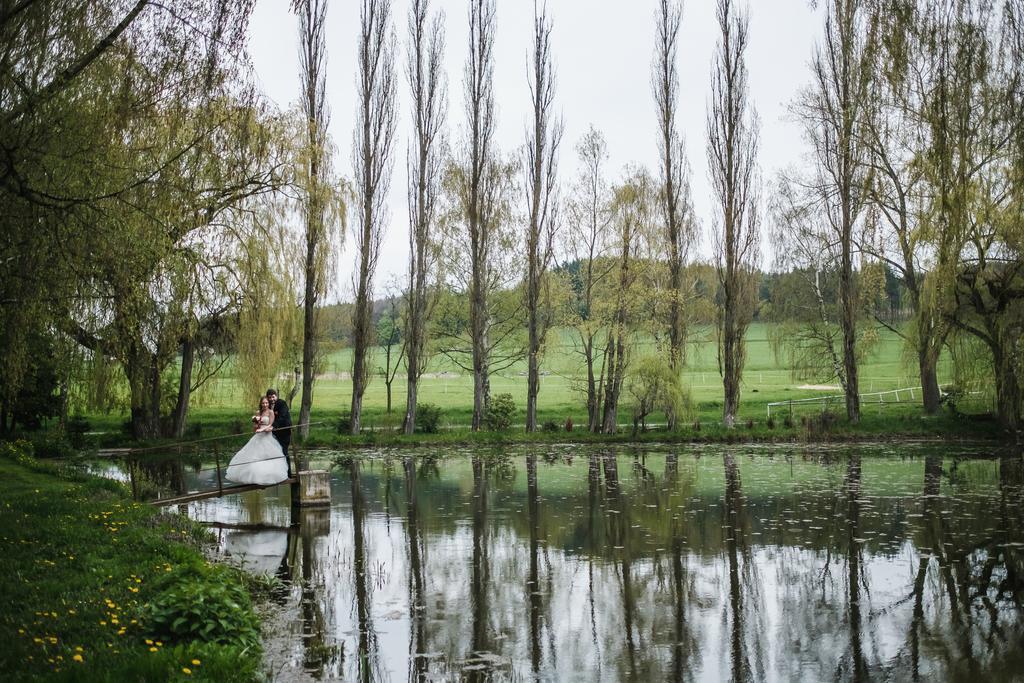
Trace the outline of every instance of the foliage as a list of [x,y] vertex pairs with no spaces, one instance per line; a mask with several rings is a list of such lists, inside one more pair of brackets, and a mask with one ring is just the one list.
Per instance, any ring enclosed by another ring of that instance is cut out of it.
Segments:
[[66,435],[71,446],[76,449],[81,449],[87,444],[87,432],[91,431],[92,426],[89,420],[85,417],[81,415],[74,415],[69,418],[65,426]]
[[516,409],[515,403],[512,395],[508,393],[501,393],[492,396],[484,415],[484,425],[488,431],[505,431],[511,428],[512,422]]
[[349,434],[351,431],[351,413],[346,412],[339,416],[335,424],[335,429],[338,434]]
[[682,388],[679,374],[671,369],[662,356],[646,356],[633,363],[629,369],[626,384],[626,391],[632,400],[634,431],[641,424],[646,431],[646,418],[655,411],[672,412],[680,418],[688,418],[692,411],[691,401]]
[[[194,570],[198,589],[207,593],[220,586],[234,586],[230,591],[243,590],[241,580],[229,571],[207,571],[203,557],[191,540],[203,529],[184,518],[127,501],[124,485],[76,469],[28,460],[23,466],[0,456],[0,474],[5,482],[5,506],[0,506],[0,525],[4,530],[0,560],[0,573],[8,578],[0,589],[6,612],[0,622],[0,669],[12,680],[37,680],[46,677],[87,681],[149,681],[178,680],[184,667],[191,668],[193,678],[214,681],[251,681],[257,677],[261,649],[187,639],[177,645],[148,635],[143,626],[144,605],[160,602],[165,576]],[[247,600],[240,603],[236,622],[256,620]],[[0,453],[10,453],[13,444],[0,442]],[[24,444],[13,445],[21,454],[29,451]]]
[[259,624],[252,610],[249,594],[239,581],[229,579],[234,570],[225,567],[194,564],[171,571],[158,582],[159,595],[144,608],[142,615],[143,627],[152,638],[174,643],[194,640],[253,648],[259,646]]
[[433,434],[438,432],[442,411],[440,407],[431,403],[418,403],[416,407],[416,430],[422,433]]
[[0,458],[11,460],[19,464],[25,465],[29,465],[35,462],[33,445],[29,442],[24,440],[18,440],[14,441],[4,441],[0,442]]

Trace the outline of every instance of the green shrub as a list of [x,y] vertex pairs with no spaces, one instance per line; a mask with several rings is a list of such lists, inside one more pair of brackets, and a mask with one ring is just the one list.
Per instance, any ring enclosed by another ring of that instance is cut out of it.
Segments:
[[556,432],[560,430],[559,424],[554,420],[549,419],[543,423],[541,427],[542,431],[547,432]]
[[92,424],[83,416],[76,415],[71,417],[67,420],[65,428],[67,439],[72,447],[79,450],[85,447],[87,443],[86,433],[92,430]]
[[77,454],[76,450],[68,440],[60,433],[56,431],[52,432],[37,432],[32,434],[30,438],[32,443],[35,457],[40,459],[55,458],[66,458],[71,457]]
[[416,419],[415,423],[417,431],[432,434],[437,433],[439,428],[442,412],[440,407],[434,404],[428,403],[417,403],[416,408]]
[[150,635],[170,643],[186,642],[194,640],[259,649],[259,622],[252,609],[250,597],[244,586],[229,568],[221,566],[207,567],[191,566],[172,572],[162,584],[160,594],[143,609],[143,626]]
[[350,413],[343,413],[338,419],[336,423],[336,430],[339,435],[347,435],[351,433],[351,428],[352,422]]
[[484,415],[483,421],[486,428],[491,431],[507,431],[511,426],[513,417],[516,409],[513,397],[510,393],[502,393],[491,397],[491,399]]
[[19,439],[15,441],[8,441],[0,442],[0,457],[12,460],[23,465],[32,465],[35,461],[33,444],[27,441]]

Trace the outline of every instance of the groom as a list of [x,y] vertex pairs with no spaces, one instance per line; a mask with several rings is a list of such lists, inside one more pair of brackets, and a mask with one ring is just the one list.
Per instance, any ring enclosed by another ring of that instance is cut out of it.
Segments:
[[271,388],[266,391],[266,396],[275,415],[273,423],[273,435],[281,445],[287,464],[287,478],[292,478],[291,462],[288,453],[292,431],[292,423],[288,404],[282,399],[278,398],[277,389]]

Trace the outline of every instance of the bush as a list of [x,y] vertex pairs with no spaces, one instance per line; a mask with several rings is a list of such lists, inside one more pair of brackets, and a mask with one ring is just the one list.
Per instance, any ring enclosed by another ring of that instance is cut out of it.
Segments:
[[773,417],[768,417],[766,423],[767,428],[771,430],[775,428],[775,421]]
[[72,457],[77,454],[76,450],[64,436],[58,432],[48,433],[38,432],[31,435],[30,438],[33,448],[35,457],[40,459],[55,458],[65,458]]
[[417,431],[424,433],[433,434],[438,432],[442,412],[440,407],[434,404],[428,403],[417,403],[416,407],[415,424]]
[[507,393],[503,393],[492,396],[483,418],[485,427],[491,431],[507,431],[511,426],[513,417],[516,409],[514,400],[511,394]]
[[154,637],[171,643],[198,640],[207,642],[248,647],[258,650],[260,641],[259,622],[252,609],[250,597],[243,585],[227,567],[198,567],[194,566],[173,572],[161,586],[162,592],[146,606],[143,615],[143,624],[147,632]]
[[547,432],[559,432],[560,428],[559,424],[555,420],[549,419],[543,423],[541,427],[542,431]]
[[87,442],[86,433],[92,430],[92,424],[83,416],[77,415],[71,417],[67,420],[65,429],[68,440],[72,447],[76,449],[80,449],[84,448]]
[[23,465],[29,465],[35,462],[33,445],[27,441],[20,439],[16,441],[6,441],[0,442],[0,457],[11,460]]
[[352,422],[350,413],[343,413],[338,419],[336,423],[336,430],[339,435],[347,435],[351,433],[351,428]]

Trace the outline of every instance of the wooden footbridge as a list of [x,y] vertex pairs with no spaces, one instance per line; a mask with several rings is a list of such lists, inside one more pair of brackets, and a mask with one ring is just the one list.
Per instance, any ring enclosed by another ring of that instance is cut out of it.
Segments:
[[[293,503],[297,505],[316,505],[329,503],[329,482],[328,473],[324,471],[302,471],[297,475],[273,484],[224,484],[224,469],[219,450],[215,446],[213,450],[214,466],[191,470],[196,475],[206,472],[215,472],[215,487],[192,491],[180,491],[176,494],[145,501],[149,504],[156,506],[182,505],[195,501],[289,485]],[[98,457],[124,460],[134,499],[139,500],[140,496],[137,474],[142,454],[149,452],[154,455],[177,451],[177,462],[181,467],[183,455],[182,449],[197,444],[241,437],[248,434],[242,433],[207,438],[180,443],[152,447],[103,449],[98,452]],[[296,457],[292,462],[293,471],[298,471]],[[297,425],[286,429],[294,429],[304,425]]]

